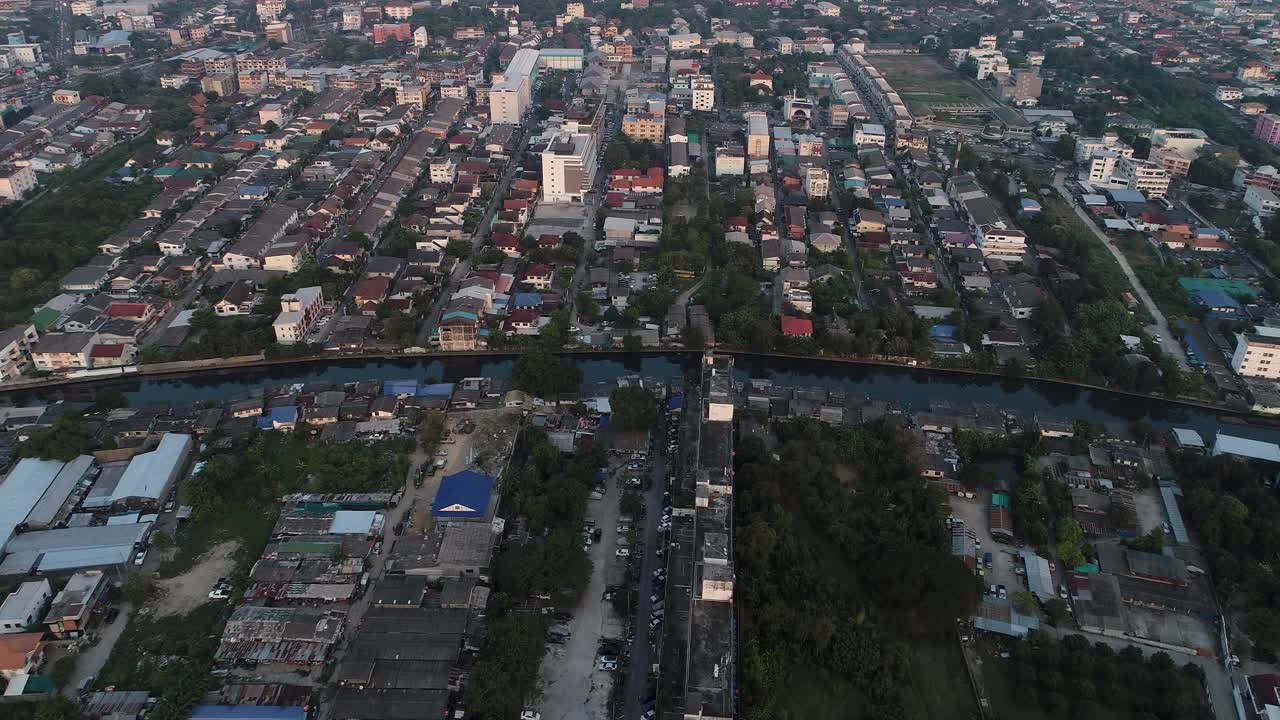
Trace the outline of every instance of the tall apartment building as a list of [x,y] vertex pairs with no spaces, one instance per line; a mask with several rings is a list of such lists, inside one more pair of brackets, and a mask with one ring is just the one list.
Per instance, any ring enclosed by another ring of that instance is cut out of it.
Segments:
[[1124,157],[1132,157],[1133,149],[1122,141],[1116,133],[1107,133],[1100,137],[1081,137],[1077,139],[1075,160],[1080,163],[1084,163],[1098,151],[1111,150]]
[[1096,185],[1104,185],[1110,183],[1111,179],[1115,172],[1117,162],[1121,156],[1113,150],[1098,150],[1088,159],[1089,183]]
[[1009,74],[1000,77],[997,83],[997,89],[1000,99],[1021,106],[1031,106],[1037,104],[1043,88],[1043,81],[1038,67],[1013,69]]
[[646,113],[624,115],[622,122],[622,130],[625,135],[632,140],[649,141],[660,145],[665,137],[665,117],[661,115]]
[[692,109],[696,111],[712,111],[715,106],[715,96],[716,86],[713,78],[708,75],[696,75],[690,79],[690,86],[692,93]]
[[12,201],[20,200],[28,193],[35,189],[37,182],[34,171],[28,166],[7,166],[0,169],[0,198]]
[[1280,333],[1276,333],[1275,329],[1260,326],[1257,333],[1237,334],[1237,345],[1232,358],[1232,367],[1240,376],[1275,380],[1280,378]]
[[399,104],[405,104],[412,105],[420,109],[425,109],[431,94],[431,87],[419,84],[405,84],[396,89],[396,102]]
[[1280,147],[1280,116],[1272,113],[1266,113],[1258,116],[1253,129],[1253,135],[1259,139],[1274,147]]
[[20,376],[31,364],[31,349],[38,339],[35,327],[29,324],[16,326],[0,332],[0,380],[9,380]]
[[505,124],[518,125],[532,103],[532,89],[533,75],[537,68],[539,57],[538,50],[523,48],[516,52],[505,71],[500,76],[496,75],[489,92],[490,117],[492,124]]
[[746,152],[750,158],[768,158],[770,150],[770,139],[768,117],[765,112],[749,112],[744,115],[747,122],[747,141]]
[[1169,172],[1162,166],[1153,162],[1129,157],[1122,157],[1117,161],[1112,185],[1119,183],[1125,187],[1142,192],[1149,197],[1163,197],[1167,194],[1170,182]]
[[543,202],[582,202],[585,194],[591,189],[598,148],[597,138],[593,132],[579,132],[563,131],[542,152]]

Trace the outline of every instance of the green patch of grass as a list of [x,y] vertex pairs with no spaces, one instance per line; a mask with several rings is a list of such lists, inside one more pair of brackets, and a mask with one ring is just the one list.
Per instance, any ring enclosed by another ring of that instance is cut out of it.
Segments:
[[268,540],[275,521],[275,512],[270,508],[244,507],[224,512],[208,513],[198,519],[192,519],[180,527],[175,538],[177,553],[174,559],[161,567],[161,576],[174,577],[190,570],[202,554],[220,543],[230,540],[239,540],[240,548],[237,554],[237,567],[257,556]]
[[847,720],[851,717],[862,717],[856,710],[865,706],[866,702],[862,695],[852,683],[823,669],[810,666],[793,666],[788,674],[788,689],[784,696],[784,717],[799,720]]
[[904,689],[902,696],[906,717],[912,720],[968,720],[973,716],[976,706],[960,651],[953,640],[914,644],[912,648],[910,686]]
[[932,104],[956,104],[963,103],[986,104],[987,100],[973,85],[953,69],[945,67],[932,57],[920,55],[900,56],[881,56],[874,58],[873,63],[908,105],[912,112],[919,112],[922,106]]
[[1194,313],[1194,308],[1177,282],[1179,276],[1176,269],[1177,261],[1169,259],[1162,262],[1157,250],[1143,236],[1127,235],[1119,238],[1116,242],[1151,298],[1166,316],[1188,316]]
[[179,676],[193,671],[192,663],[211,662],[217,642],[218,628],[228,607],[226,603],[209,603],[199,606],[187,615],[159,618],[134,615],[114,647],[97,680],[97,687],[113,685],[119,688],[151,688],[154,694],[161,694],[179,680]]

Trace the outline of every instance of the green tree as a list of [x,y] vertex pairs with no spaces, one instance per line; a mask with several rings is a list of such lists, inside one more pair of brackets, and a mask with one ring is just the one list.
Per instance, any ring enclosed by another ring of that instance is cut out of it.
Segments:
[[1060,627],[1069,617],[1070,613],[1066,601],[1059,598],[1053,598],[1045,602],[1044,609],[1046,615],[1050,623],[1056,627]]
[[611,424],[624,430],[634,431],[651,429],[657,424],[658,415],[657,401],[651,392],[639,386],[626,386],[614,389],[610,394]]
[[1030,592],[1024,591],[1019,591],[1014,593],[1012,600],[1014,607],[1021,613],[1025,615],[1035,615],[1038,611],[1038,607],[1036,599]]
[[542,397],[548,397],[576,390],[581,382],[582,371],[569,360],[540,347],[526,352],[518,358],[513,369],[513,384],[515,388]]
[[1074,135],[1063,135],[1058,138],[1054,145],[1053,150],[1055,156],[1059,159],[1065,162],[1070,162],[1074,159],[1077,145],[1077,141]]
[[460,259],[464,259],[470,256],[472,249],[470,241],[459,238],[448,241],[445,250],[446,254]]
[[50,673],[51,678],[59,688],[64,688],[72,678],[76,668],[77,660],[75,655],[65,655],[58,658],[53,664]]
[[154,583],[150,576],[140,573],[130,573],[126,577],[122,587],[122,598],[131,605],[139,606],[146,602],[154,590]]

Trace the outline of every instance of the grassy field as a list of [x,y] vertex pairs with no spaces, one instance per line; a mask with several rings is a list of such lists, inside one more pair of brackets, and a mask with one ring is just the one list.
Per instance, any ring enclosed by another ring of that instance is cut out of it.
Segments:
[[969,82],[954,70],[943,66],[934,58],[921,55],[903,55],[899,56],[878,56],[872,59],[874,65],[904,100],[913,113],[917,113],[924,104],[959,103],[989,104],[986,98]]
[[918,643],[912,645],[910,684],[902,694],[906,717],[912,720],[968,720],[974,716],[976,706],[960,652],[953,641],[928,644]]
[[161,575],[166,578],[177,576],[189,571],[202,554],[219,543],[229,540],[237,540],[246,559],[256,558],[268,540],[275,520],[275,514],[272,508],[244,507],[233,511],[209,514],[205,517],[188,521],[180,527],[174,539],[177,550],[176,557],[161,568]]
[[1169,317],[1193,315],[1194,308],[1177,282],[1178,275],[1174,268],[1176,261],[1171,261],[1166,265],[1157,254],[1156,250],[1144,237],[1136,235],[1126,235],[1116,241],[1140,281],[1160,310]]
[[790,681],[786,695],[787,717],[811,720],[846,720],[852,717],[862,717],[857,709],[865,707],[865,701],[862,695],[851,683],[820,668],[800,666],[792,668],[789,677]]

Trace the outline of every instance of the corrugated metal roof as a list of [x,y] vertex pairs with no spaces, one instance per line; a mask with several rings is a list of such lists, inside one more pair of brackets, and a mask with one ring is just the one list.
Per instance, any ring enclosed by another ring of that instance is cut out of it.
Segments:
[[111,496],[112,503],[131,498],[144,498],[158,500],[175,479],[190,450],[191,437],[185,434],[165,433],[155,450],[137,455],[132,459]]

